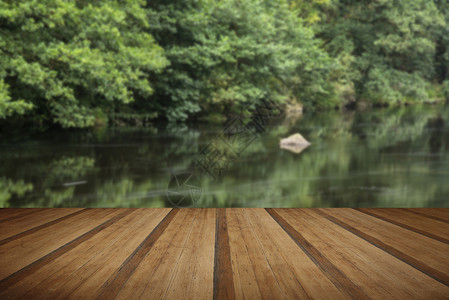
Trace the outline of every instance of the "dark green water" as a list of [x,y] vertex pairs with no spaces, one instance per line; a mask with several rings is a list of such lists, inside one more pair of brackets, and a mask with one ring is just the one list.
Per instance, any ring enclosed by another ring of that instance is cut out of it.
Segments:
[[[272,120],[265,133],[255,137],[239,155],[234,158],[214,181],[207,176],[197,176],[194,192],[195,205],[201,207],[449,207],[449,106],[416,106],[411,107],[347,113],[333,112],[306,115],[296,120]],[[219,144],[223,126],[197,125],[189,127],[122,128],[47,134],[13,141],[4,137],[0,141],[0,207],[161,207],[174,205],[167,197],[167,188],[173,175],[192,169],[192,162],[202,148],[211,143]],[[279,139],[298,131],[313,144],[298,154],[279,148]]]

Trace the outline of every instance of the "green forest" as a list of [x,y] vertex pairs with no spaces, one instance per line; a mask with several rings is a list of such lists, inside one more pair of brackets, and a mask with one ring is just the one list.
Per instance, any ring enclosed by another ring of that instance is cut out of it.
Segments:
[[224,120],[231,116],[249,114],[249,110],[265,98],[283,105],[301,105],[306,110],[317,110],[439,102],[449,99],[449,2],[441,0],[163,0],[142,1],[138,0],[0,0],[0,126],[79,128],[121,123],[143,125],[155,121],[174,122]]

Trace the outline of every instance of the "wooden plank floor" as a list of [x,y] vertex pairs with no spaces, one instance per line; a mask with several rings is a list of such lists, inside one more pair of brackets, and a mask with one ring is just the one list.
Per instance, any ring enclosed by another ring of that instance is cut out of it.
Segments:
[[0,299],[137,299],[331,299],[449,299],[449,209],[359,209],[339,208],[317,209],[168,209],[0,209]]

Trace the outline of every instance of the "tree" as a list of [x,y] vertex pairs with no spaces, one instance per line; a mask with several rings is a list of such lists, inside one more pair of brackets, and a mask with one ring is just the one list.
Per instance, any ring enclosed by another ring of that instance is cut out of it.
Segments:
[[449,4],[447,1],[439,0],[434,1],[440,12],[444,16],[444,20],[446,25],[439,28],[436,47],[435,64],[436,62],[436,77],[439,83],[443,83],[443,92],[444,96],[448,101],[449,97]]
[[373,103],[395,103],[415,101],[425,101],[429,99],[430,82],[436,77],[435,57],[436,51],[436,41],[440,32],[446,25],[443,14],[433,2],[422,0],[411,1],[401,0],[394,1],[380,0],[367,0],[361,1],[341,0],[328,7],[327,19],[322,23],[321,30],[318,36],[325,40],[327,49],[334,57],[338,58],[345,70],[340,76],[353,84],[354,92],[357,99]]
[[154,101],[159,101],[159,109],[164,110],[169,120],[183,120],[198,112],[217,112],[228,114],[239,112],[247,105],[254,105],[263,98],[283,102],[296,95],[302,101],[307,102],[329,92],[326,88],[326,77],[331,65],[331,61],[313,38],[313,32],[302,25],[301,19],[296,16],[284,0],[268,1],[248,0],[244,1],[228,0],[220,1],[204,0],[200,1],[148,1],[149,8],[155,12],[150,16],[151,32],[157,41],[165,50],[171,65],[163,71],[162,76],[156,78]]
[[113,111],[115,103],[131,103],[137,96],[148,97],[153,91],[147,76],[160,72],[167,64],[163,51],[146,31],[148,27],[146,13],[139,0],[119,1],[101,1],[27,0],[0,1],[0,119],[15,113],[22,114],[28,112],[36,119],[41,119],[53,122],[65,127],[84,127],[93,125],[100,116]]

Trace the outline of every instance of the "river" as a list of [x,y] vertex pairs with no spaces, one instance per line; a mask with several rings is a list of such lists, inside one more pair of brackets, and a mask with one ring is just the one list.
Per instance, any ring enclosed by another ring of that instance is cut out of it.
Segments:
[[[206,124],[170,125],[162,124],[144,128],[101,128],[85,130],[54,131],[31,136],[0,139],[0,207],[161,207],[184,206],[207,207],[449,207],[449,106],[418,105],[398,108],[387,108],[365,111],[307,113],[298,118],[274,118],[264,127],[265,131],[248,135],[239,149],[230,151],[222,135],[227,126]],[[279,140],[296,132],[300,133],[312,144],[298,153],[279,148]],[[197,164],[206,156],[211,163],[211,153],[225,153],[226,156],[214,155],[213,168],[206,171]],[[211,147],[219,151],[209,152]]]

